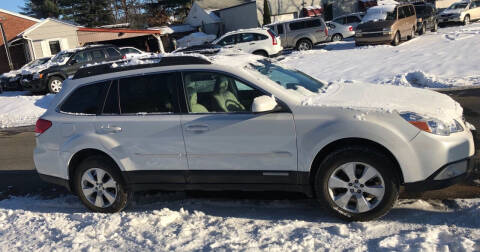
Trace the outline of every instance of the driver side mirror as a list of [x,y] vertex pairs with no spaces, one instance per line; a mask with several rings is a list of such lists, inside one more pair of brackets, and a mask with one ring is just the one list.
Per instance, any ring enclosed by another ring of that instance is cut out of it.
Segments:
[[252,105],[251,109],[253,113],[260,113],[265,112],[274,111],[278,105],[278,104],[274,98],[270,96],[264,95],[262,96],[256,97],[253,102]]
[[69,65],[73,65],[78,63],[76,59],[72,59],[69,64]]

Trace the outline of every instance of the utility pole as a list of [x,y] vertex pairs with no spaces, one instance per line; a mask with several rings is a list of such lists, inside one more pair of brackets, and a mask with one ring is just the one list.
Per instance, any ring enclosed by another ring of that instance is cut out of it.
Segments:
[[5,18],[4,17],[0,17],[0,29],[4,44],[5,49],[8,62],[11,71],[12,70],[14,69],[10,54],[9,49],[8,43],[4,29],[3,23],[1,21],[5,20]]

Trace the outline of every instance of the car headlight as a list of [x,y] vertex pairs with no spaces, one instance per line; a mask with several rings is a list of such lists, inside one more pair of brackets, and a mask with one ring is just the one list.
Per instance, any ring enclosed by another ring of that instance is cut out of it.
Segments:
[[453,133],[460,132],[464,130],[462,126],[457,120],[453,120],[453,122],[448,125],[444,123],[437,119],[424,117],[415,113],[411,112],[403,112],[399,114],[403,118],[408,122],[419,129],[426,132],[438,135],[447,136]]
[[33,76],[33,79],[42,79],[43,78],[43,74],[39,73],[35,73]]

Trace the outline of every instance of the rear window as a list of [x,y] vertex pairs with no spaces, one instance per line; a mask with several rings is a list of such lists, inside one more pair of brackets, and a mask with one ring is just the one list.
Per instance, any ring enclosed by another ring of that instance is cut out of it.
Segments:
[[121,78],[119,86],[120,92],[120,108],[122,114],[144,114],[167,113],[179,112],[178,104],[177,85],[177,75],[174,73],[165,73],[167,74],[162,74],[146,76],[139,76],[122,79]]
[[110,83],[110,81],[106,82],[91,84],[80,87],[73,91],[73,92],[61,106],[60,111],[64,113],[69,113],[79,115],[94,115],[98,114],[104,101],[105,94]]

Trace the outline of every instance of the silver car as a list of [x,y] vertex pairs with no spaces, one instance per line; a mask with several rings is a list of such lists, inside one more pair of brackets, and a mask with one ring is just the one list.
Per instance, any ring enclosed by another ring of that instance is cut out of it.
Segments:
[[326,26],[325,21],[320,17],[305,17],[307,18],[302,18],[285,21],[267,25],[265,26],[275,31],[280,37],[282,46],[285,48],[294,48],[298,50],[308,50],[312,49],[314,45],[320,43],[328,41],[328,30]]
[[332,20],[333,22],[338,23],[343,25],[352,26],[353,29],[355,30],[358,25],[359,24],[360,24],[365,14],[364,12],[360,12],[356,13],[353,13],[345,15],[339,16]]
[[[332,213],[347,220],[368,220],[381,217],[390,210],[398,198],[400,186],[417,191],[446,187],[463,179],[471,168],[475,148],[469,124],[462,119],[461,107],[449,97],[429,90],[371,84],[327,85],[297,70],[279,66],[264,58],[245,55],[235,56],[217,55],[211,58],[191,56],[164,56],[155,63],[138,65],[115,63],[83,68],[71,79],[66,80],[60,93],[56,95],[46,113],[37,121],[34,159],[37,171],[44,180],[63,185],[72,190],[89,209],[98,212],[116,212],[124,209],[134,191],[155,189],[166,190],[211,190],[290,191],[301,192],[317,198]],[[381,96],[386,97],[386,104],[398,103],[396,109],[388,110],[389,106],[372,103],[380,100]],[[446,118],[436,118],[436,114],[448,112]]]
[[328,30],[329,37],[328,35],[329,40],[333,42],[336,41],[340,41],[346,38],[347,38],[355,36],[355,31],[354,31],[352,26],[348,25],[344,25],[329,21],[330,22],[326,22],[329,32]]

